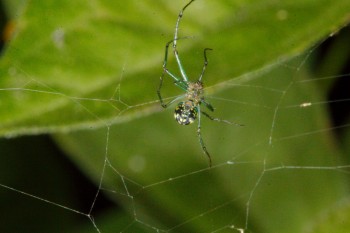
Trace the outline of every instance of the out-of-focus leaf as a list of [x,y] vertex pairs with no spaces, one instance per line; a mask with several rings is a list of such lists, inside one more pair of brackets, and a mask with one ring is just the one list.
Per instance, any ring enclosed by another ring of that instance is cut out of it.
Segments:
[[[172,39],[176,17],[182,5],[171,1],[138,1],[134,0],[125,2],[113,1],[63,1],[28,1],[27,6],[16,22],[16,33],[3,55],[0,66],[0,135],[10,136],[101,127],[113,123],[120,123],[158,111],[155,92],[161,71],[165,43]],[[331,5],[326,1],[259,1],[239,2],[223,1],[196,1],[186,10],[180,30],[180,36],[194,36],[193,39],[181,40],[178,50],[190,77],[198,77],[203,62],[202,49],[206,46],[214,49],[210,55],[210,64],[205,82],[207,87],[227,81],[245,73],[245,79],[253,78],[250,72],[265,66],[278,62],[304,50],[313,43],[338,30],[348,18],[349,1],[341,0],[333,1]]]

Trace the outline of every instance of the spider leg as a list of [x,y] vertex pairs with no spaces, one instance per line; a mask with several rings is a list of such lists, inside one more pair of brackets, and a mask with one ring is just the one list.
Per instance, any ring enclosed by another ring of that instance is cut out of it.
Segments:
[[174,54],[178,65],[179,67],[180,72],[182,76],[183,80],[187,82],[188,80],[188,78],[180,60],[176,46],[177,46],[178,35],[179,25],[181,20],[183,16],[183,14],[185,10],[194,0],[192,0],[189,2],[183,7],[178,16],[177,22],[176,23],[174,36],[173,45]]
[[201,82],[203,76],[206,68],[208,64],[208,62],[207,58],[206,53],[208,50],[213,50],[210,48],[205,48],[204,51],[204,64],[202,70],[202,71],[198,80],[199,81]]
[[201,111],[202,114],[211,120],[221,122],[232,125],[241,126],[245,126],[242,124],[240,124],[226,120],[221,119],[217,118],[215,118],[206,113],[207,112]]
[[213,112],[214,111],[214,107],[209,103],[207,102],[203,99],[200,101],[205,104],[205,105],[209,110]]
[[170,44],[175,43],[175,41],[182,39],[184,39],[193,38],[190,36],[185,36],[187,37],[182,37],[175,39],[177,40],[172,40],[167,43],[165,47],[165,55],[163,63],[163,73],[161,79],[164,77],[164,73],[166,73],[174,79],[174,83],[181,88],[186,91],[187,89],[187,84],[184,84],[188,81],[185,73],[182,73],[184,70],[179,59],[179,57],[177,57],[179,68],[181,72],[182,76],[184,77],[183,80],[181,80],[169,71],[167,68],[168,52]]
[[161,76],[160,77],[160,81],[159,86],[157,90],[157,94],[163,108],[165,108],[170,105],[180,97],[178,97],[173,100],[166,104],[165,104],[163,100],[160,92],[163,84],[163,79],[165,75],[166,74],[167,74],[174,79],[174,83],[182,89],[185,90],[187,90],[187,84],[182,80],[181,80],[171,73],[167,68],[168,50],[171,43],[173,43],[173,40],[172,40],[168,42],[165,47],[165,52],[163,64],[163,71]]
[[175,29],[174,40],[174,47],[176,47],[177,34],[178,34],[179,29],[179,25],[184,12],[186,8],[190,5],[191,5],[192,2],[194,2],[194,0],[189,1],[186,5],[187,6],[184,6],[180,12],[178,17],[177,18]]
[[163,78],[165,73],[166,73],[173,78],[175,82],[179,82],[180,80],[167,69],[168,52],[168,51],[170,44],[174,42],[174,40],[172,40],[168,42],[165,47],[165,55],[163,63],[163,72],[161,78],[161,82]]
[[[208,158],[209,162],[209,167],[213,166],[212,165],[212,162],[211,157],[208,151],[207,150],[202,137],[201,132],[201,114],[198,114],[198,122],[197,133],[199,140],[201,146],[204,153]],[[200,107],[198,104],[198,111],[201,112]]]
[[178,35],[179,24],[181,20],[181,19],[183,16],[183,14],[186,8],[194,1],[196,0],[192,0],[190,1],[183,7],[178,16],[178,17],[175,28],[174,40],[174,44],[173,47],[176,48],[176,41],[178,38],[177,34]]
[[161,106],[164,108],[166,108],[176,101],[177,101],[182,98],[183,98],[183,96],[179,96],[175,98],[167,103],[164,103],[163,99],[160,97]]
[[[163,78],[165,74],[165,71],[163,71],[162,76],[161,74],[159,86],[157,90],[157,94],[160,101],[162,107],[165,108],[166,108],[174,102],[183,97],[183,96],[176,97],[176,98],[167,103],[164,103],[163,99],[161,95],[161,90],[163,83]],[[182,81],[178,80],[174,82],[177,85],[181,88],[186,88],[187,84]],[[169,71],[168,73],[170,73]],[[171,74],[170,76],[172,76]]]

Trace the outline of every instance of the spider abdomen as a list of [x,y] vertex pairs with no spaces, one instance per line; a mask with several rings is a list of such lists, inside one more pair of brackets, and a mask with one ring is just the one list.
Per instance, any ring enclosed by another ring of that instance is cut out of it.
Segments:
[[174,116],[177,122],[182,125],[186,125],[190,124],[194,122],[197,116],[198,112],[198,110],[195,104],[192,100],[187,100],[189,101],[181,102],[177,105],[175,109]]

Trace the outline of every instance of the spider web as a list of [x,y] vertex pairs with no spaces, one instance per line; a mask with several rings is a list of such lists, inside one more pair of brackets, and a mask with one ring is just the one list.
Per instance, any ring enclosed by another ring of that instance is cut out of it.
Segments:
[[[30,231],[29,226],[42,225],[47,212],[59,217],[51,222],[57,232],[68,232],[58,227],[64,220],[76,226],[85,225],[83,232],[276,232],[288,226],[287,232],[312,230],[322,216],[335,206],[346,199],[349,162],[346,158],[346,134],[350,125],[347,120],[332,122],[327,108],[338,104],[340,109],[346,110],[343,104],[349,104],[349,97],[329,98],[314,90],[326,87],[335,82],[342,82],[349,79],[349,72],[325,74],[318,72],[316,58],[328,44],[322,41],[298,56],[286,61],[281,61],[271,67],[256,71],[206,89],[207,99],[215,108],[215,116],[241,123],[244,127],[229,126],[203,118],[202,127],[204,140],[213,160],[213,168],[208,168],[206,158],[200,148],[196,134],[196,126],[181,127],[174,122],[171,109],[138,118],[127,124],[115,124],[101,120],[103,126],[95,130],[53,135],[55,141],[88,176],[92,177],[97,187],[90,189],[61,185],[54,190],[41,190],[46,183],[55,181],[50,169],[57,161],[48,158],[52,152],[34,139],[30,143],[38,143],[36,149],[41,155],[35,163],[40,163],[35,167],[44,168],[39,175],[22,174],[23,186],[12,185],[12,181],[0,181],[3,195],[16,196],[24,206],[32,202],[35,209],[24,208],[14,215],[20,215],[19,226],[25,215],[40,214],[26,226],[19,227],[22,232]],[[155,98],[130,105],[123,97],[123,88],[131,70],[128,59],[124,59],[120,76],[108,98],[83,98],[51,90],[50,85],[31,75],[31,71],[16,65],[16,72],[28,78],[28,83],[35,84],[36,88],[18,87],[4,88],[0,91],[33,92],[40,96],[55,95],[70,102],[72,106],[81,109],[94,118],[100,118],[83,106],[87,102],[97,103],[115,101],[109,108],[114,109],[124,106],[124,112],[144,106],[152,106],[159,101]],[[61,189],[76,190],[77,198],[86,200],[85,206],[81,207],[79,202],[65,199],[54,193],[64,194]],[[26,170],[18,166],[22,161],[8,162],[3,158],[3,164],[13,171],[0,177],[6,177]],[[2,209],[2,216],[17,210],[15,201],[13,206],[9,205]],[[65,170],[66,175],[62,179],[69,179],[80,174]],[[215,73],[209,68],[204,80],[213,77]],[[37,155],[32,155],[26,162],[31,165]],[[119,205],[110,207],[113,202]]]

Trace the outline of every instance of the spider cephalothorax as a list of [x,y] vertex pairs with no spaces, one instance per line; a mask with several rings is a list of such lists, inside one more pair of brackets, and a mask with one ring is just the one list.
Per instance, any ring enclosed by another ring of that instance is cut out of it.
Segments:
[[192,100],[195,104],[196,105],[200,104],[203,97],[203,86],[202,82],[198,81],[196,82],[189,82],[186,94],[186,99]]

